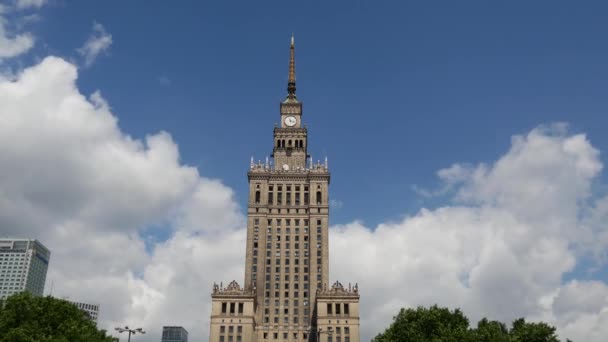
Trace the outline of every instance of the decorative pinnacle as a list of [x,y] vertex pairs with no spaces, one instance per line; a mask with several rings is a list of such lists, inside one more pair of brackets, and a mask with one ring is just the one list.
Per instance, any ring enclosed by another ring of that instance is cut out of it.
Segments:
[[290,48],[289,74],[288,81],[288,97],[293,98],[295,98],[296,87],[295,66],[295,42],[293,34],[292,33]]

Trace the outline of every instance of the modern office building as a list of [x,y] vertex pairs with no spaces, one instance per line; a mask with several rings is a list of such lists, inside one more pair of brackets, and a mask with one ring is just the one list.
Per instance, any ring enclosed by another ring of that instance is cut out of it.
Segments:
[[212,309],[210,325],[210,342],[318,341],[329,342],[359,342],[359,294],[357,285],[344,286],[338,282],[330,283],[328,234],[329,220],[329,192],[330,174],[327,160],[314,162],[308,151],[308,130],[302,121],[303,103],[296,97],[295,48],[292,36],[286,99],[280,103],[280,123],[273,128],[273,148],[270,157],[256,163],[252,158],[248,172],[249,192],[244,287],[233,281],[226,286],[214,284],[212,296]]
[[178,326],[164,326],[163,329],[161,342],[188,342],[188,333],[184,327]]
[[75,305],[80,309],[86,313],[87,313],[91,320],[97,324],[97,321],[99,313],[99,304],[91,304],[83,302],[74,301],[67,299],[63,299]]
[[0,239],[0,300],[14,294],[24,291],[28,291],[36,296],[42,296],[43,294],[50,256],[50,251],[37,240],[23,239]]

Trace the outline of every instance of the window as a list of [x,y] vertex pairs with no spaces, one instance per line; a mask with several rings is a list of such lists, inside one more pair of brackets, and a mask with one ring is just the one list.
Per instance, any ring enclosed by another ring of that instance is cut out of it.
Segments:
[[327,313],[329,314],[333,314],[333,309],[332,311],[333,305],[331,303],[327,303]]
[[227,304],[226,302],[222,302],[222,313],[226,313],[227,311]]
[[229,326],[228,331],[229,334],[233,334],[234,332],[234,326]]
[[220,337],[220,340],[218,341],[223,342],[225,341],[225,338],[222,334]]
[[230,314],[234,314],[235,312],[235,303],[233,302],[231,303],[230,304]]
[[316,202],[317,204],[321,204],[322,201],[321,196],[321,191],[317,191],[316,194]]
[[238,313],[241,314],[243,313],[244,305],[244,303],[239,303],[238,306]]
[[335,311],[337,315],[340,315],[341,313],[341,304],[339,303],[334,304],[336,305]]
[[260,199],[261,195],[260,196],[260,191],[256,191],[255,194],[255,203],[260,203]]
[[220,333],[225,333],[225,326],[220,326]]
[[346,303],[344,305],[344,314],[349,315],[349,305],[350,304]]

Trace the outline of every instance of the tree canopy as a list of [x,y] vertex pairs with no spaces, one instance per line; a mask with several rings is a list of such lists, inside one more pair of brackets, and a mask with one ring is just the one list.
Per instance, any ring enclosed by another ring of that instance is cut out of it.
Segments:
[[91,321],[86,313],[67,301],[50,297],[35,297],[24,291],[7,298],[4,302],[0,302],[0,342],[111,342],[116,341],[113,337],[107,336],[105,331],[97,329],[95,323]]
[[375,337],[371,342],[510,342],[559,342],[554,327],[542,322],[538,323],[527,322],[522,318],[515,320],[509,330],[504,323],[497,321],[490,321],[485,318],[479,321],[476,328],[469,327],[469,319],[458,309],[451,311],[446,308],[441,308],[436,305],[429,308],[422,307],[405,309],[401,309],[391,324],[386,330]]

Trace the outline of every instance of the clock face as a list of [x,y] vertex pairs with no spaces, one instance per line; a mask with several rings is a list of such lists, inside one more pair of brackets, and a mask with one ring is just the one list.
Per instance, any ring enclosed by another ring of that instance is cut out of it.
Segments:
[[284,120],[285,125],[291,127],[296,125],[297,121],[297,119],[293,116],[287,116]]
[[287,164],[283,164],[283,170],[288,171],[289,169],[289,165]]

